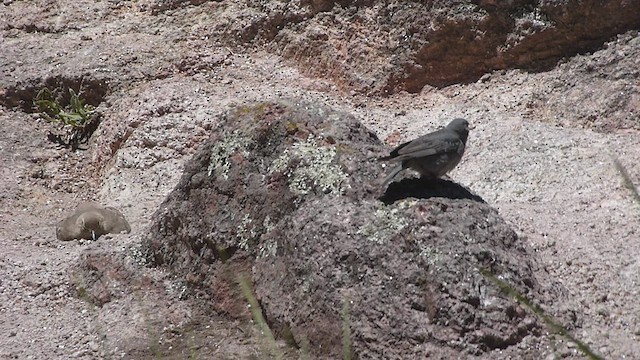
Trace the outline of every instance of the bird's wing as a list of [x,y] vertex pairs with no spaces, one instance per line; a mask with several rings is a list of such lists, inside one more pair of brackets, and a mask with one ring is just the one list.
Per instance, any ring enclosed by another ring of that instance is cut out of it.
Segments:
[[433,136],[437,134],[429,134],[405,144],[404,144],[397,148],[396,156],[394,156],[394,160],[404,160],[410,158],[416,158],[458,151],[459,147],[463,143],[455,133],[443,132]]

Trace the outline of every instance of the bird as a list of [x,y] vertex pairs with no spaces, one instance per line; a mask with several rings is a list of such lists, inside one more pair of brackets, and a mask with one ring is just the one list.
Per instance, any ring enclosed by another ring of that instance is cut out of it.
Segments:
[[66,241],[77,239],[82,239],[95,240],[101,236],[110,233],[115,234],[124,232],[128,233],[131,231],[131,227],[121,212],[115,208],[111,207],[102,207],[101,205],[91,202],[86,202],[79,205],[74,213],[59,222],[56,228],[56,235],[59,240]]
[[402,144],[397,147],[387,156],[379,158],[378,160],[398,163],[386,177],[382,183],[385,188],[397,174],[406,169],[410,168],[420,173],[422,177],[434,179],[441,177],[456,167],[460,161],[464,153],[469,131],[469,124],[467,120],[460,118],[456,118],[445,127],[436,131],[422,136]]

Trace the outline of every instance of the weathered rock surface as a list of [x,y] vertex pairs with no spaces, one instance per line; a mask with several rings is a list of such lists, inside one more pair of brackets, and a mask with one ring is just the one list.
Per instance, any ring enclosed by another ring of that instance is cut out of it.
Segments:
[[[435,198],[427,200],[405,200],[394,206],[384,206],[375,200],[356,202],[340,199],[322,199],[306,202],[289,222],[280,224],[269,237],[278,242],[275,256],[260,257],[253,268],[256,290],[268,317],[282,333],[291,332],[299,342],[305,337],[321,352],[338,358],[341,350],[342,303],[347,300],[351,309],[350,324],[355,351],[360,358],[380,358],[395,359],[441,357],[453,350],[476,355],[518,344],[527,336],[539,334],[541,329],[535,318],[502,294],[480,274],[479,269],[486,267],[530,296],[539,298],[540,287],[533,275],[531,254],[493,209],[470,200],[452,200]],[[540,356],[532,346],[523,356]]]
[[613,36],[627,30],[640,28],[640,3],[626,0],[605,1],[592,0],[579,2],[562,0],[477,1],[444,1],[410,2],[389,0],[348,2],[340,1],[311,1],[299,2],[254,0],[248,3],[248,8],[229,10],[230,20],[220,22],[218,31],[229,34],[229,39],[254,40],[271,42],[270,47],[295,63],[304,71],[313,75],[332,78],[342,87],[366,92],[383,93],[403,91],[418,92],[426,85],[439,87],[461,82],[475,81],[486,72],[499,69],[518,68],[537,71],[550,68],[561,58],[596,49]]
[[[125,350],[129,356],[136,358],[146,358],[151,347],[156,354],[171,352],[175,357],[188,358],[188,345],[177,339],[188,334],[188,327],[193,325],[197,307],[186,300],[186,287],[179,281],[174,281],[171,276],[162,270],[145,267],[146,255],[140,246],[139,237],[117,235],[115,239],[104,237],[93,242],[82,251],[74,265],[69,270],[69,277],[73,291],[77,297],[92,305],[97,311],[97,320],[92,326],[92,330],[100,335],[104,344],[103,357],[113,357]],[[125,323],[122,318],[129,319]],[[119,246],[113,246],[116,241]],[[174,336],[177,332],[180,336]]]
[[149,291],[154,281],[142,271],[144,255],[136,248],[129,245],[121,247],[114,247],[107,241],[101,239],[83,251],[78,258],[77,265],[70,269],[70,278],[78,296],[96,306],[102,306],[112,301],[131,294],[134,289]]
[[96,239],[105,234],[116,234],[124,232],[128,233],[132,230],[124,216],[118,209],[111,207],[103,207],[95,203],[87,202],[79,205],[75,212],[59,222],[56,228],[56,235],[59,240],[66,241],[77,239]]
[[[244,315],[239,304],[246,303],[235,287],[236,276],[250,272],[267,321],[281,338],[291,337],[299,344],[309,341],[313,355],[335,358],[341,353],[342,304],[349,301],[353,351],[359,358],[422,358],[429,355],[444,358],[461,353],[478,355],[498,349],[527,358],[540,358],[540,322],[505,296],[478,271],[486,268],[537,302],[555,299],[558,291],[540,285],[533,274],[538,265],[534,255],[492,208],[454,182],[405,179],[392,185],[381,202],[379,186],[385,171],[375,158],[385,150],[377,138],[352,117],[314,104],[286,101],[240,106],[226,115],[210,138],[187,165],[181,181],[156,213],[148,240],[154,264],[169,267],[212,300],[212,309],[235,316]],[[534,343],[523,351],[509,348],[524,341]],[[434,187],[434,191],[416,190]]]
[[[160,207],[149,238],[157,264],[165,264],[185,275],[188,280],[210,289],[209,293],[215,296],[221,285],[219,281],[227,282],[227,276],[206,271],[212,266],[216,267],[229,257],[247,258],[245,269],[249,269],[252,263],[248,257],[270,254],[275,243],[261,241],[261,236],[276,224],[289,218],[305,200],[329,194],[357,199],[372,195],[380,191],[374,182],[383,169],[367,165],[367,151],[370,159],[379,156],[380,144],[375,135],[364,127],[352,117],[309,104],[297,105],[286,103],[260,103],[236,108],[223,120],[203,147],[185,167],[185,172],[177,187]],[[237,302],[230,302],[234,309],[218,309],[224,312],[236,313]],[[226,299],[218,299],[217,304],[227,304]]]
[[[612,164],[608,152],[618,155],[637,185],[640,174],[640,120],[640,37],[637,30],[622,32],[594,50],[564,59],[549,71],[534,72],[517,69],[487,73],[476,82],[381,98],[360,95],[338,89],[383,88],[392,72],[371,72],[379,67],[396,65],[395,47],[374,51],[389,33],[393,40],[394,29],[372,26],[376,9],[360,0],[358,9],[346,11],[347,2],[311,2],[311,17],[297,16],[298,3],[277,1],[250,2],[183,0],[98,1],[3,1],[0,7],[0,185],[0,358],[66,359],[129,358],[208,358],[245,359],[262,357],[261,338],[249,323],[211,316],[209,304],[190,294],[192,316],[172,310],[181,305],[162,288],[137,287],[136,277],[115,280],[124,270],[143,271],[118,265],[121,247],[131,236],[103,236],[97,241],[57,241],[52,228],[81,199],[117,204],[138,231],[143,232],[152,213],[179,180],[183,165],[231,101],[294,96],[328,104],[358,116],[390,143],[426,131],[455,116],[467,116],[476,126],[468,153],[452,178],[469,186],[491,204],[536,251],[546,269],[537,272],[539,283],[558,280],[570,290],[566,300],[545,304],[545,309],[579,308],[583,323],[571,333],[606,358],[640,358],[640,348],[639,257],[637,207]],[[44,85],[66,94],[71,87],[105,116],[86,151],[69,152],[46,141],[49,125],[32,114],[32,99]],[[96,265],[84,267],[87,291],[98,293],[105,287],[91,285],[95,280],[108,286],[103,307],[90,306],[72,294],[68,272],[82,267],[85,260]],[[583,359],[574,345],[555,337],[553,358]],[[462,187],[437,186],[437,191],[425,191],[424,197],[469,198]],[[232,291],[234,275],[244,264],[229,260],[228,282],[221,280],[215,294]],[[519,347],[539,346],[538,338],[530,337],[502,351],[520,359]],[[307,45],[321,48],[313,55],[294,51]],[[229,34],[243,35],[241,46],[226,46],[238,38]],[[320,77],[305,77],[286,63]],[[404,196],[397,193],[384,201],[391,204]],[[293,11],[292,17],[263,16]],[[583,1],[584,8],[573,9],[580,13],[589,9],[590,1]],[[448,358],[465,357],[453,349]],[[515,19],[521,9],[512,1]],[[495,351],[479,357],[494,359]],[[481,65],[486,54],[477,53]],[[246,302],[236,301],[246,312]],[[447,2],[457,8],[461,2]]]

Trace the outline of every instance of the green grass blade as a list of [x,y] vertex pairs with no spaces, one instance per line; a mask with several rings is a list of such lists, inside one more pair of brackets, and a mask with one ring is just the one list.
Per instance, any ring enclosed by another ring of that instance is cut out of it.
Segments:
[[352,344],[351,340],[350,315],[350,300],[346,298],[343,301],[343,305],[341,313],[342,319],[342,334],[343,356],[343,360],[352,360]]
[[640,195],[637,189],[633,183],[629,174],[626,169],[619,160],[618,158],[612,155],[613,160],[616,168],[623,180],[624,186],[630,190],[632,196],[634,201],[640,206]]
[[580,351],[589,359],[594,360],[603,360],[603,358],[593,352],[588,345],[573,337],[568,330],[553,318],[545,313],[542,308],[534,304],[527,298],[512,286],[506,282],[496,277],[490,270],[484,269],[479,269],[480,273],[497,286],[504,294],[512,297],[517,301],[533,312],[553,331],[559,334],[575,344]]
[[265,339],[267,344],[269,347],[269,351],[274,358],[278,360],[282,360],[284,356],[278,347],[272,332],[263,316],[260,306],[254,295],[249,281],[246,276],[241,274],[242,275],[238,275],[237,281],[241,288],[243,294],[249,303],[251,312],[254,320],[258,326]]

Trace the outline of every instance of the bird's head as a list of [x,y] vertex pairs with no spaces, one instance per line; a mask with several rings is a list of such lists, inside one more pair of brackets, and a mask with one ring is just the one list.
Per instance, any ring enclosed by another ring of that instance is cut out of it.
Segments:
[[466,143],[469,131],[469,124],[467,120],[460,118],[456,118],[447,125],[447,128],[457,133],[464,142]]

